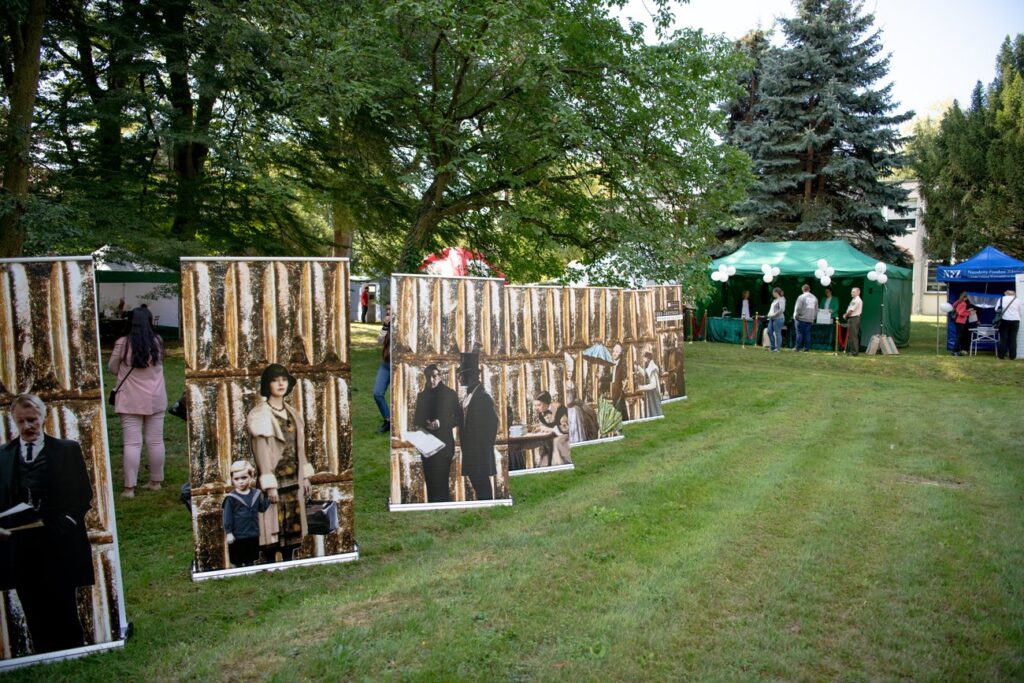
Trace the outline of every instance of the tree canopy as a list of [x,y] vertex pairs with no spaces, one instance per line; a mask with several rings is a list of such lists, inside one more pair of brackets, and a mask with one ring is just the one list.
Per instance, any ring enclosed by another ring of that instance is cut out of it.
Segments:
[[897,114],[890,97],[891,85],[876,85],[887,75],[889,58],[881,55],[880,33],[873,28],[874,16],[863,12],[862,3],[849,0],[798,0],[796,16],[779,20],[787,43],[774,48],[765,32],[752,32],[740,44],[753,65],[741,81],[745,93],[731,102],[728,140],[751,155],[755,180],[747,197],[737,205],[738,223],[718,232],[730,249],[752,240],[814,240],[845,239],[862,250],[893,262],[904,260],[892,241],[896,235],[881,213],[885,206],[900,206],[907,192],[887,180],[904,162],[899,152],[901,141],[896,126],[912,117],[912,112]]
[[[355,266],[371,273],[415,268],[424,256],[444,246],[463,245],[483,252],[515,279],[537,279],[556,273],[571,259],[595,264],[606,254],[622,254],[637,273],[663,277],[686,273],[740,196],[746,176],[744,156],[720,142],[724,115],[714,104],[733,96],[742,60],[727,43],[687,29],[649,46],[639,24],[624,26],[606,0],[512,0],[470,4],[448,0],[357,0],[341,3],[313,0],[193,1],[95,0],[52,5],[43,31],[29,201],[21,214],[26,253],[73,251],[113,243],[167,262],[187,253],[314,254],[354,247]],[[668,24],[664,3],[658,3],[662,30]]]
[[1006,37],[998,53],[995,78],[986,88],[979,80],[965,109],[956,101],[938,123],[925,122],[917,127],[912,145],[913,165],[921,184],[921,194],[926,201],[927,250],[932,259],[947,262],[968,257],[990,244],[1018,258],[1024,258],[1024,83],[1024,35],[1019,34],[1014,38]]

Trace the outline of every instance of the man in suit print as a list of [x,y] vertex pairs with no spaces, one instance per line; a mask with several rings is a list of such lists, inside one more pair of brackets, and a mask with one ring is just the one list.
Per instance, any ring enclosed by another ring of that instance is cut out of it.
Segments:
[[27,514],[33,519],[26,521],[24,512],[16,525],[31,527],[14,530],[0,527],[0,590],[17,590],[36,654],[83,646],[86,641],[78,615],[77,588],[95,584],[92,555],[84,518],[91,506],[92,490],[80,444],[76,441],[60,439],[43,433],[46,406],[40,398],[31,394],[20,394],[12,403],[10,412],[20,435],[0,448],[0,510],[7,510],[21,502],[33,509]]

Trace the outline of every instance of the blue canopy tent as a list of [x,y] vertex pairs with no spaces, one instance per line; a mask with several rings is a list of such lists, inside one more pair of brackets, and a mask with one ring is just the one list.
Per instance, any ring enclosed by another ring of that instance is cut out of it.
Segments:
[[[1010,257],[992,246],[988,246],[971,258],[958,264],[949,266],[938,266],[936,281],[948,283],[947,301],[951,304],[964,292],[968,292],[968,297],[978,308],[978,324],[991,324],[995,314],[995,305],[1002,294],[1009,289],[1014,289],[1014,276],[1019,273],[1024,273],[1024,262]],[[956,334],[955,324],[951,321],[947,321],[947,350],[952,350],[955,344]],[[979,348],[991,350],[995,347],[990,343]]]

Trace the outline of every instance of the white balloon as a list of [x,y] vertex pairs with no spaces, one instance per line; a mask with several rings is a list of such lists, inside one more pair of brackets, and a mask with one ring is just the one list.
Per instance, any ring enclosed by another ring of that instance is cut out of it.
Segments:
[[780,268],[776,267],[772,267],[771,274],[772,272],[773,277],[777,277],[779,276],[781,271]]
[[881,274],[886,272],[887,268],[885,263],[879,261],[875,264],[874,268],[875,272]]
[[761,264],[761,271],[764,273],[768,273],[771,271],[771,267],[768,263],[765,263]]
[[886,284],[888,277],[885,273],[879,273],[877,279],[878,283],[883,285]]
[[827,276],[821,278],[821,283],[822,285],[828,287],[831,283],[831,278]]
[[735,266],[731,265],[729,266],[728,267],[728,275],[731,276],[735,275],[737,271]]
[[824,269],[828,266],[827,261],[826,259],[820,259],[817,261],[817,265],[819,269]]
[[953,310],[953,306],[948,302],[944,302],[939,305],[939,311],[944,314],[946,314]]
[[718,272],[722,273],[726,273],[728,270],[728,266],[724,264],[721,264],[718,268]]
[[832,267],[826,267],[825,270],[826,275],[830,277],[834,275],[836,270]]
[[873,270],[868,272],[867,277],[868,279],[872,281],[876,281],[878,279],[879,275],[880,274]]
[[721,273],[718,271],[713,271],[711,274],[711,279],[714,281],[720,281],[721,279]]
[[819,268],[814,271],[815,278],[820,279],[824,277],[825,276],[825,272],[823,269]]
[[773,277],[770,273],[764,273],[763,278],[764,282],[768,283],[772,282],[774,278]]

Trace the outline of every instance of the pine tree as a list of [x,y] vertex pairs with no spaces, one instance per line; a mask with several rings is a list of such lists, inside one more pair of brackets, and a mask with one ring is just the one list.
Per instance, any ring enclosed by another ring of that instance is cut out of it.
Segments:
[[880,33],[873,28],[874,16],[861,13],[862,3],[849,0],[798,0],[796,18],[780,20],[787,45],[774,49],[757,40],[748,41],[747,54],[753,58],[759,92],[748,95],[749,114],[737,119],[745,103],[734,103],[730,142],[751,155],[756,180],[746,199],[737,206],[738,225],[719,234],[730,248],[755,240],[815,240],[846,239],[860,249],[887,260],[899,262],[905,259],[893,242],[900,229],[886,224],[881,208],[901,205],[907,192],[886,178],[904,163],[898,151],[900,139],[896,126],[912,117],[912,112],[897,114],[890,97],[891,85],[874,87],[888,72],[889,58],[881,55]]

